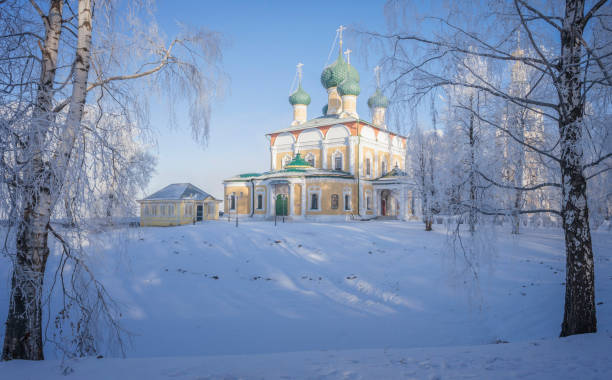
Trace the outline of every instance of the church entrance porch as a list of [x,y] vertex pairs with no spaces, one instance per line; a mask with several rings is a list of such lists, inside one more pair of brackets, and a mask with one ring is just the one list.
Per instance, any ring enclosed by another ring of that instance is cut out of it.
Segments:
[[386,217],[396,219],[399,215],[399,203],[397,199],[389,189],[385,189],[378,192],[378,204],[379,204],[377,216],[382,217]]
[[269,184],[270,204],[269,212],[268,216],[272,217],[275,216],[288,216],[292,215],[291,204],[291,196],[290,185],[288,181],[284,180],[275,180]]

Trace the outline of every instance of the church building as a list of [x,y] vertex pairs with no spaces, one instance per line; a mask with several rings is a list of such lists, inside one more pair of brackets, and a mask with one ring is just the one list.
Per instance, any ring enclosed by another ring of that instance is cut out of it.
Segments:
[[321,82],[328,95],[328,103],[323,108],[323,115],[308,120],[308,107],[312,99],[302,87],[301,74],[301,64],[298,65],[298,88],[289,97],[289,102],[293,108],[293,120],[290,125],[268,133],[270,156],[270,170],[265,172],[240,174],[224,181],[225,213],[233,216],[269,219],[275,216],[287,216],[294,220],[335,220],[366,219],[381,217],[408,219],[414,214],[412,196],[405,171],[406,149],[406,138],[388,130],[385,120],[389,100],[383,95],[379,84],[376,91],[367,101],[372,117],[371,121],[362,120],[357,113],[357,101],[360,94],[359,73],[350,63],[350,49],[346,51],[346,61],[342,53],[342,26],[340,32],[338,58],[321,73]]

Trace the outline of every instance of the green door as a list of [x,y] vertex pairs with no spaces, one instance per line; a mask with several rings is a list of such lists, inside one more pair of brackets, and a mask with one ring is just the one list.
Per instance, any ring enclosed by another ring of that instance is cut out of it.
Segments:
[[288,198],[286,194],[278,194],[276,200],[276,215],[279,216],[287,216],[288,214]]

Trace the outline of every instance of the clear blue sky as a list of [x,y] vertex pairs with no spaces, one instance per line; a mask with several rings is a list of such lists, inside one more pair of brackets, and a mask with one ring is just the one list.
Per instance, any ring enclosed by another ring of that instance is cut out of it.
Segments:
[[[191,139],[187,118],[179,114],[180,130],[171,129],[166,125],[167,117],[160,111],[154,111],[151,119],[157,132],[158,146],[158,166],[146,192],[151,193],[170,183],[191,182],[217,197],[222,197],[222,180],[239,173],[265,171],[269,169],[269,150],[265,133],[288,126],[292,118],[292,109],[287,100],[297,62],[304,63],[303,87],[310,94],[312,101],[308,111],[310,118],[319,116],[327,99],[325,90],[320,83],[319,78],[339,25],[357,26],[371,30],[386,30],[382,1],[304,1],[300,2],[282,1],[180,1],[160,0],[157,5],[157,20],[169,38],[177,32],[177,21],[192,26],[203,26],[222,33],[229,42],[224,48],[223,68],[230,78],[224,99],[214,103],[209,144],[204,149]],[[376,87],[372,69],[379,57],[367,57],[370,67],[366,67],[360,52],[354,52],[351,61],[361,75],[361,94],[358,99],[358,112],[363,119],[370,119],[366,101]],[[358,50],[350,41],[352,36],[347,32],[345,47]],[[336,59],[337,49],[330,60]],[[178,111],[185,115],[187,109]]]

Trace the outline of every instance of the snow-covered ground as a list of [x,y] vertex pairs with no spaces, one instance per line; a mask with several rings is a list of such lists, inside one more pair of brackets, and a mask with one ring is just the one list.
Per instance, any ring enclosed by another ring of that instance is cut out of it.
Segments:
[[[565,261],[562,231],[550,229],[526,230],[517,238],[502,230],[490,235],[479,260],[478,281],[466,270],[465,261],[450,250],[443,226],[437,224],[435,232],[424,232],[421,223],[382,221],[342,223],[299,223],[241,222],[238,228],[225,220],[172,228],[143,228],[105,233],[94,238],[101,243],[92,244],[98,273],[109,292],[124,305],[124,326],[136,336],[127,351],[128,359],[92,359],[67,363],[73,378],[165,378],[170,377],[199,378],[468,378],[532,377],[537,378],[612,378],[612,361],[607,359],[612,349],[612,233],[594,231],[599,334],[558,339],[563,312]],[[59,362],[32,363],[16,362],[0,363],[0,377],[36,378],[40,374],[60,376]],[[8,289],[1,290],[0,305],[6,305]],[[4,260],[0,276],[8,275]]]

